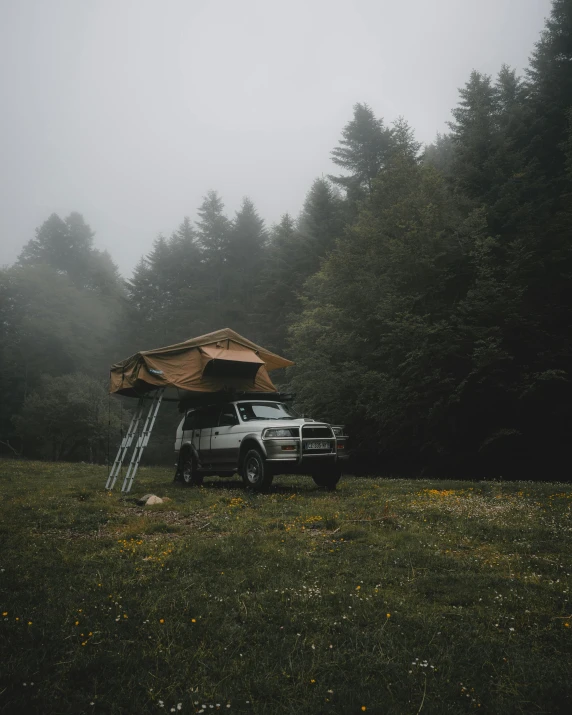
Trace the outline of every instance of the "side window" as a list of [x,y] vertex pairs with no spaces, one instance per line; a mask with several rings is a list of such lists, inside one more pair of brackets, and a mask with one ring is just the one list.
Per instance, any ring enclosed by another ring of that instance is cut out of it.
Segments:
[[206,408],[200,408],[195,413],[195,418],[193,424],[193,429],[201,429],[204,425]]
[[196,423],[196,415],[197,415],[196,411],[191,411],[193,412],[188,413],[183,424],[183,431],[194,430]]
[[233,404],[223,405],[220,413],[218,423],[219,426],[233,426],[238,424],[238,420],[235,408]]
[[198,427],[202,429],[216,426],[218,422],[218,417],[220,409],[218,406],[209,406],[199,411],[198,423]]

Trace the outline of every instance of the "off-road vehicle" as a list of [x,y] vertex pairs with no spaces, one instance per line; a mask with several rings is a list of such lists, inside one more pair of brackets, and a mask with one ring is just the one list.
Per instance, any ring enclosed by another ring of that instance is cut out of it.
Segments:
[[203,406],[188,411],[177,428],[175,447],[177,458],[176,479],[189,486],[202,484],[204,477],[210,475],[229,477],[238,472],[248,487],[260,491],[268,488],[276,474],[309,474],[317,485],[333,490],[341,477],[341,465],[346,456],[346,438],[343,434],[343,427],[299,417],[289,405],[283,402],[260,399],[249,399]]

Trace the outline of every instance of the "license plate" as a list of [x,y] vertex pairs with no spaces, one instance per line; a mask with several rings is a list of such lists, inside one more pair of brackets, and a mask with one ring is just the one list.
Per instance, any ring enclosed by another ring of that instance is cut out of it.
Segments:
[[313,441],[304,443],[307,450],[316,450],[329,449],[330,447],[329,442]]

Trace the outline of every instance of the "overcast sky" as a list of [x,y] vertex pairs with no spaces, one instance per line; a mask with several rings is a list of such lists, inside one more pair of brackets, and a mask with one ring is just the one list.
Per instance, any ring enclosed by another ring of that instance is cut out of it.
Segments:
[[53,211],[63,216],[79,210],[96,233],[96,247],[108,250],[126,276],[159,233],[170,234],[187,214],[193,218],[204,194],[211,188],[220,192],[231,216],[247,194],[270,225],[286,211],[296,215],[314,178],[335,171],[328,158],[356,102],[366,102],[389,123],[402,114],[415,129],[419,141],[430,142],[437,132],[444,132],[458,93],[473,68],[495,75],[504,62],[522,71],[550,9],[550,0],[233,0],[0,0],[0,265],[13,262],[26,241]]

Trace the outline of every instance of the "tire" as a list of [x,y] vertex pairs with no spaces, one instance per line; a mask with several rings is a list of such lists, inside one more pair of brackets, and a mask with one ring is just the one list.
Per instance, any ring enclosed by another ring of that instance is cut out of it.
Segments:
[[341,477],[341,472],[338,468],[334,468],[329,471],[321,471],[313,473],[312,477],[316,485],[320,487],[325,487],[329,491],[334,491]]
[[181,457],[180,470],[180,480],[184,486],[201,486],[203,482],[203,475],[197,471],[197,462],[193,454],[188,450],[186,450]]
[[260,452],[256,449],[251,449],[246,452],[243,460],[240,472],[243,480],[246,486],[257,491],[264,491],[272,484],[273,475],[268,468]]

